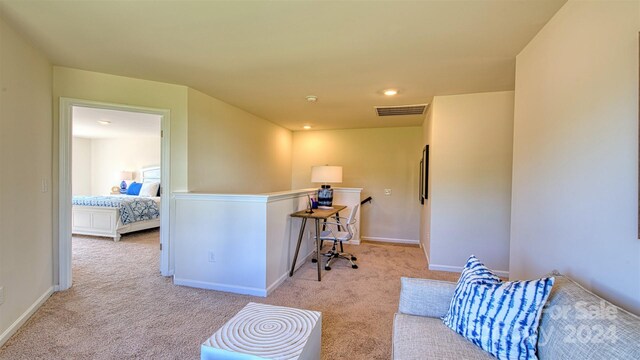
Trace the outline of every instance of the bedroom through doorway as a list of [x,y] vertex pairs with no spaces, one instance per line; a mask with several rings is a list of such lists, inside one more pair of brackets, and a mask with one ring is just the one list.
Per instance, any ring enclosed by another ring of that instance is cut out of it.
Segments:
[[[137,264],[129,264],[129,258],[160,258],[161,126],[161,116],[156,114],[77,106],[72,107],[72,215],[71,219],[73,263],[77,278],[81,280],[86,276],[93,276],[104,267],[124,270]],[[120,257],[107,257],[116,251],[129,255]],[[105,260],[113,263],[104,264]]]
[[[59,289],[64,290],[72,286],[72,274],[76,281],[97,276],[104,271],[120,271],[133,272],[143,264],[135,259],[154,259],[144,262],[149,270],[160,271],[161,275],[167,275],[169,248],[164,244],[168,242],[168,198],[165,189],[168,184],[168,136],[169,115],[168,111],[61,98],[60,135],[60,172],[59,203],[60,211],[59,234]],[[117,253],[126,256],[112,256]]]

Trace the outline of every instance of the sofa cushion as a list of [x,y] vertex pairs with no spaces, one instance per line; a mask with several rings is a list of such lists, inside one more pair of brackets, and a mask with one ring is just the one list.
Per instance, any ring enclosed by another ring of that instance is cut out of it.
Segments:
[[445,326],[439,318],[433,318],[401,314],[396,314],[394,319],[393,342],[393,359],[398,360],[449,359],[482,360],[495,359],[494,357]]
[[540,324],[538,346],[538,356],[540,360],[559,359],[579,359],[583,360],[598,359],[616,359],[623,360],[640,359],[640,318],[606,301],[585,289],[567,277],[557,274],[553,274],[556,280],[541,318]]
[[399,305],[398,311],[403,314],[423,316],[438,318],[445,316],[449,308],[456,284],[451,282],[435,280],[401,277],[401,289]]

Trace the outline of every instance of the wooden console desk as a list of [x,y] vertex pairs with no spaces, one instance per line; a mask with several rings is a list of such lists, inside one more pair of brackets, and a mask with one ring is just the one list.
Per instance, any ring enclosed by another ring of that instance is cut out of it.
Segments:
[[333,204],[333,209],[313,209],[313,213],[306,213],[307,210],[303,210],[290,214],[291,217],[297,217],[302,218],[302,222],[296,247],[289,275],[291,277],[294,271],[296,262],[301,244],[306,224],[307,219],[315,219],[316,244],[316,253],[318,277],[318,281],[321,281],[321,264],[322,260],[319,237],[320,233],[320,220],[326,220],[333,216],[338,216],[339,212],[347,207],[343,205],[337,205]]

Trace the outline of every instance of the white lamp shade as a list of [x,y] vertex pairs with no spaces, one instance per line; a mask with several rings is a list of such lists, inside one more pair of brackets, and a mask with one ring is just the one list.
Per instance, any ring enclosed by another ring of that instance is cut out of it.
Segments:
[[342,166],[330,166],[326,165],[324,166],[312,166],[311,173],[311,181],[315,183],[342,183]]
[[133,179],[133,175],[131,171],[121,171],[120,174],[120,180],[131,180]]

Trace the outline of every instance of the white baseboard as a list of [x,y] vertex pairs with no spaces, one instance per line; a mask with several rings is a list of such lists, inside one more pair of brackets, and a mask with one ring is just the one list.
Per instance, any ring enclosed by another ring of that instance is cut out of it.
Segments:
[[0,335],[0,347],[4,345],[17,330],[28,320],[53,293],[54,287],[52,286],[33,303],[13,324]]
[[[429,270],[444,271],[461,273],[464,267],[458,266],[438,265],[436,264],[429,264]],[[491,269],[492,272],[499,276],[500,276],[508,278],[509,276],[509,272],[507,271],[495,270]]]
[[288,271],[284,274],[273,283],[267,287],[267,296],[269,295],[280,285],[287,279],[289,275],[289,271]]
[[174,275],[175,273],[175,269],[171,268],[169,269],[168,269],[166,273],[160,272],[160,275],[166,277],[170,277]]
[[[210,290],[235,293],[239,294],[266,297],[270,294],[280,285],[286,280],[289,274],[289,267],[287,271],[265,289],[238,286],[216,283],[178,278],[174,276],[173,281],[175,285],[185,286]],[[309,260],[316,252],[312,251],[296,262],[296,270]]]
[[[306,255],[302,258],[300,258],[300,254],[296,262],[296,266],[295,267],[294,272],[298,270],[304,264],[313,257],[315,253],[315,249],[313,249]],[[287,263],[287,269],[286,274],[288,275],[290,268],[290,263],[291,262]]]
[[239,294],[256,296],[263,297],[267,297],[267,290],[253,287],[248,287],[231,285],[209,282],[176,278],[175,275],[173,281],[175,285],[185,286],[204,289],[235,293]]
[[407,239],[390,238],[380,237],[375,237],[361,236],[362,240],[366,241],[375,242],[397,243],[400,244],[411,244],[416,245],[420,244],[419,240]]

